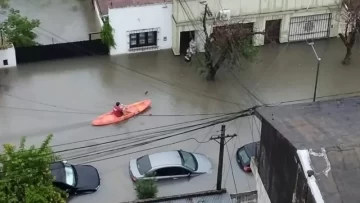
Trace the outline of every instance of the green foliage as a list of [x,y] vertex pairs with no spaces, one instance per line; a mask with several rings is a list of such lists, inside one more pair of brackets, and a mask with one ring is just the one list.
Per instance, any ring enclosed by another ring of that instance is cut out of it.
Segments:
[[252,40],[250,39],[245,39],[239,43],[239,51],[242,57],[246,59],[246,60],[253,61],[257,55],[259,50],[258,47],[254,46]]
[[24,136],[21,140],[18,150],[14,145],[8,144],[3,144],[3,152],[0,156],[0,203],[65,203],[66,194],[55,187],[52,184],[54,177],[53,177],[49,168],[50,164],[59,159],[53,153],[52,149],[49,145],[53,135],[49,135],[38,149],[33,145],[28,148],[25,147],[26,140]]
[[105,18],[104,19],[104,23],[100,33],[101,41],[109,47],[113,47],[114,49],[116,45],[113,34],[114,31],[111,25],[110,26],[109,18],[107,17]]
[[155,198],[158,192],[158,189],[156,183],[154,179],[150,178],[151,179],[143,179],[137,180],[135,188],[137,195],[138,199],[142,199]]
[[0,25],[1,32],[6,36],[9,41],[13,43],[15,47],[32,46],[37,45],[37,43],[33,40],[35,40],[37,36],[33,31],[36,27],[39,27],[41,21],[37,20],[30,20],[26,17],[21,16],[19,10],[11,9],[10,8],[9,13],[7,19],[3,22]]
[[9,0],[0,0],[0,7],[1,9],[5,9],[9,8]]

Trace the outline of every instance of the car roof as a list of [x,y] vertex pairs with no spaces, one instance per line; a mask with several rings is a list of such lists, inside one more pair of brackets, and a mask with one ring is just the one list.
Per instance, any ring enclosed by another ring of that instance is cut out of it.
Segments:
[[256,155],[256,150],[260,142],[252,142],[254,143],[250,143],[243,146],[243,147],[245,150],[245,151],[249,157],[252,157]]
[[157,168],[163,166],[170,166],[168,165],[175,166],[180,166],[182,165],[182,161],[180,155],[178,151],[169,151],[165,152],[162,152],[151,154],[150,153],[149,158],[152,168]]
[[60,162],[55,162],[50,164],[50,167],[51,173],[55,178],[54,182],[64,182],[65,178],[65,173],[64,166],[65,166],[63,162],[59,161]]

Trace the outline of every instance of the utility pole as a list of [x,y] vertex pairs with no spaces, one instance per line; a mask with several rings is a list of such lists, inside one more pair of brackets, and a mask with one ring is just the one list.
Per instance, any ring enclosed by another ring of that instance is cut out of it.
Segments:
[[[224,141],[226,138],[230,138],[229,141],[234,137],[237,136],[236,134],[232,135],[226,135],[225,137],[225,125],[222,125],[221,128],[221,135],[219,136],[214,137],[210,138],[210,140],[214,140],[220,144],[219,157],[218,170],[217,179],[217,183],[216,188],[217,190],[221,190],[222,177],[223,165],[223,164],[224,146],[228,143]],[[219,139],[220,139],[220,142],[216,141]]]

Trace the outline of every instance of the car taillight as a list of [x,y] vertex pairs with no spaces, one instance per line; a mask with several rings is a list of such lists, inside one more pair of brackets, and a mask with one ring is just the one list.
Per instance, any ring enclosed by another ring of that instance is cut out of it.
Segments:
[[131,179],[135,182],[138,180],[132,175],[131,174]]
[[251,171],[251,168],[247,166],[245,166],[244,169],[244,171],[249,172]]

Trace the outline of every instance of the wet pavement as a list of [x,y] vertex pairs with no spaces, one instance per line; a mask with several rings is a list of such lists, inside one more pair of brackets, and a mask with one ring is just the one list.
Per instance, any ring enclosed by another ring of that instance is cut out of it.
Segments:
[[[17,143],[21,136],[28,136],[28,144],[39,144],[49,132],[54,134],[53,145],[68,144],[56,147],[55,150],[67,149],[75,147],[87,146],[119,139],[139,137],[151,137],[157,129],[140,133],[122,134],[149,128],[205,118],[210,116],[176,116],[174,115],[234,112],[251,106],[255,104],[241,85],[247,87],[260,100],[266,103],[277,103],[282,101],[297,100],[312,97],[316,67],[316,60],[309,45],[299,43],[279,46],[272,45],[261,48],[257,61],[242,70],[220,70],[216,82],[207,82],[197,74],[195,59],[190,67],[181,57],[174,57],[170,50],[112,57],[96,57],[44,62],[21,65],[16,69],[0,72],[0,143]],[[76,197],[70,201],[73,203],[112,202],[128,201],[136,198],[128,172],[128,160],[152,152],[179,149],[206,154],[213,163],[213,172],[190,179],[166,181],[159,182],[159,196],[201,191],[215,188],[216,181],[218,150],[219,145],[213,141],[201,144],[193,140],[183,142],[154,149],[113,158],[110,157],[167,144],[194,137],[199,141],[206,141],[213,135],[219,135],[220,125],[181,135],[169,139],[122,151],[118,148],[128,141],[115,142],[63,153],[62,156],[74,163],[90,162],[99,169],[102,180],[102,185],[99,191],[93,194]],[[355,51],[353,65],[344,67],[340,63],[343,56],[343,47],[338,40],[316,42],[315,47],[323,59],[319,79],[318,96],[324,96],[359,91],[360,80],[357,79],[360,71],[357,55],[359,51]],[[242,118],[226,123],[228,134],[238,134],[227,144],[232,164],[225,150],[223,186],[231,193],[255,190],[253,177],[242,172],[235,161],[235,152],[237,148],[250,142],[259,140],[258,130],[261,126],[256,119],[255,125],[252,118]],[[144,114],[121,124],[101,127],[92,127],[90,123],[95,117],[108,111],[117,100],[127,104],[150,97],[152,101],[152,108]],[[103,150],[113,150],[104,154],[95,154]],[[75,159],[76,155],[85,157]],[[99,137],[115,135],[111,137],[101,138]],[[228,168],[232,165],[233,173]],[[176,125],[173,129],[183,125]]]

